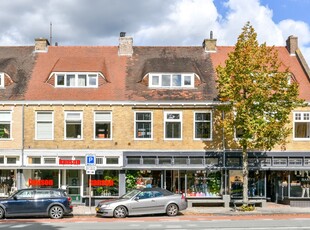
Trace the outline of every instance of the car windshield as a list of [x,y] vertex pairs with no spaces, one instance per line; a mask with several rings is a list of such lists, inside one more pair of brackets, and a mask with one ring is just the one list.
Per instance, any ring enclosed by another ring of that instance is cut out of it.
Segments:
[[119,198],[123,199],[130,199],[135,196],[142,191],[139,190],[132,190],[128,192]]

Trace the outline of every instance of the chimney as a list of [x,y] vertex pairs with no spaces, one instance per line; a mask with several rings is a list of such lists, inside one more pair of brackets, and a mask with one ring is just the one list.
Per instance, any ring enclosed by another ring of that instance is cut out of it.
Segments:
[[295,55],[296,51],[297,49],[298,51],[298,37],[291,35],[291,37],[290,35],[286,41],[286,48],[287,48],[289,53],[291,54],[289,55]]
[[132,56],[133,52],[133,38],[131,37],[127,37],[125,32],[121,32],[120,35],[119,40],[118,55],[121,56]]
[[217,39],[213,39],[213,33],[214,32],[210,31],[210,39],[204,39],[203,44],[202,44],[205,51],[206,52],[216,52],[216,43]]
[[36,38],[35,41],[35,52],[47,52],[47,49],[50,44],[48,40],[45,38]]

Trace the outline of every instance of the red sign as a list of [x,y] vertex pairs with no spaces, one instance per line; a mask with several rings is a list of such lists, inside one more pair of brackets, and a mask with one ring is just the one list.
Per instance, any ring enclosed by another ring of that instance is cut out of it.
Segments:
[[59,164],[62,165],[80,165],[80,160],[69,160],[59,159]]
[[53,180],[48,179],[44,180],[45,179],[41,180],[29,179],[28,183],[30,187],[31,186],[53,186]]
[[114,186],[114,181],[112,180],[91,180],[91,186],[110,186],[108,187]]

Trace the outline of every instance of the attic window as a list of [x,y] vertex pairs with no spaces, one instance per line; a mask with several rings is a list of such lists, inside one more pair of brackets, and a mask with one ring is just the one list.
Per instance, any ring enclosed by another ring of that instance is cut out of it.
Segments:
[[0,88],[4,88],[4,73],[0,73]]
[[152,73],[150,74],[149,75],[149,87],[160,88],[193,88],[194,86],[194,73]]
[[55,76],[55,87],[76,88],[85,87],[90,88],[94,88],[98,87],[98,73],[87,73],[79,72],[81,73],[69,72],[65,73],[56,73]]

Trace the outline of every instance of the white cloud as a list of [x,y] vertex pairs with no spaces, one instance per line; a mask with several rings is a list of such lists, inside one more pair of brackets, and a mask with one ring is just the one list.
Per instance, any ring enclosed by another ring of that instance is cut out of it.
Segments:
[[163,45],[173,46],[186,45],[200,46],[205,38],[209,37],[209,34],[212,30],[218,45],[234,45],[246,22],[250,21],[258,35],[259,43],[265,42],[269,45],[284,45],[288,36],[292,34],[299,37],[299,46],[309,64],[310,62],[310,32],[309,25],[304,22],[290,19],[284,20],[277,24],[273,20],[273,10],[261,4],[260,0],[228,0],[224,2],[225,11],[219,12],[215,6],[215,0],[133,0],[129,1],[117,0],[94,0],[90,2],[86,0],[48,0],[44,1],[28,0],[10,0],[8,4],[4,1],[0,1],[1,14],[0,21],[1,32],[0,37],[0,45],[33,45],[35,37],[44,37],[49,38],[49,24],[53,21],[53,42],[57,41],[61,45],[117,45],[119,32],[124,31],[129,35],[134,36],[134,45],[148,45],[152,46]]

